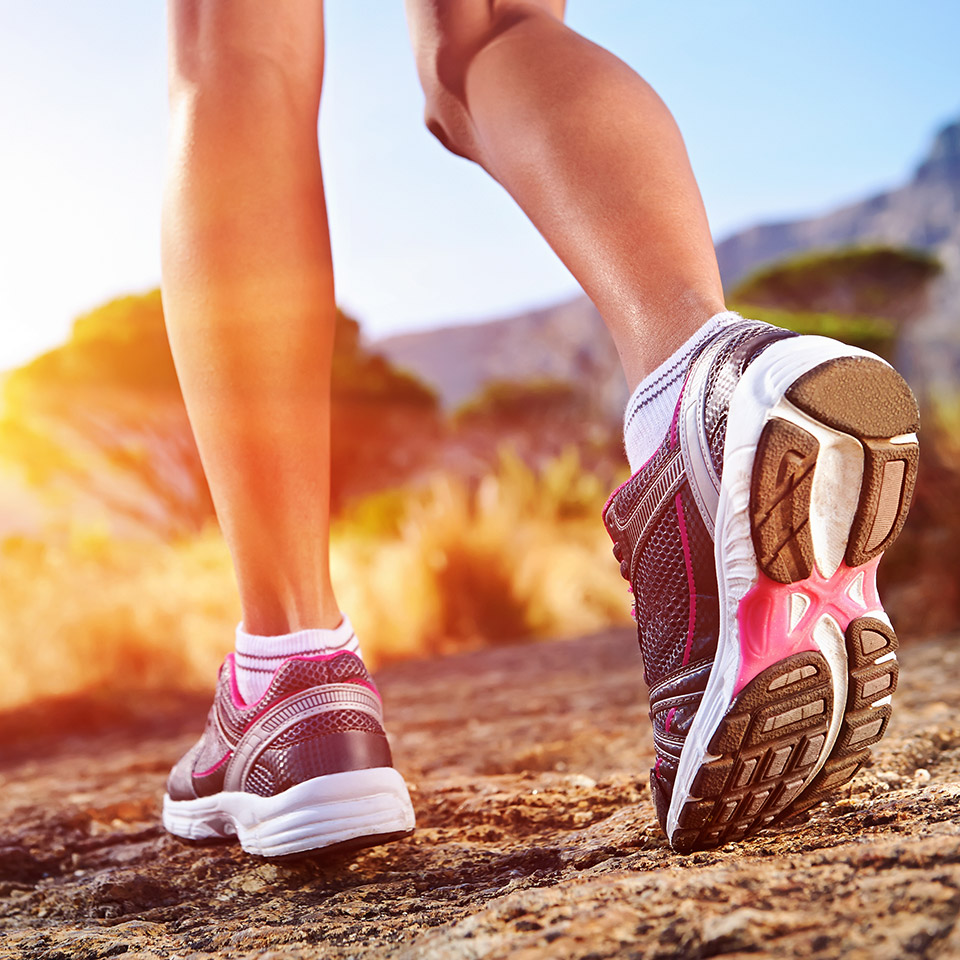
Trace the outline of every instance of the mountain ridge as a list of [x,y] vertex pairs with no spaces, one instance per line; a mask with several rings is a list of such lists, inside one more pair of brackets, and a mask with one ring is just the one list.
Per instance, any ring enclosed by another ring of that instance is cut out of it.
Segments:
[[[910,328],[900,359],[915,384],[955,384],[960,370],[960,181],[960,122],[959,118],[941,128],[910,178],[903,184],[816,216],[757,224],[718,241],[717,254],[725,287],[728,291],[754,270],[784,257],[808,251],[874,243],[922,250],[935,254],[945,267],[942,276],[932,285],[929,311]],[[545,378],[588,384],[602,412],[618,420],[628,394],[615,349],[595,306],[584,296],[506,317],[386,337],[372,345],[397,366],[409,370],[434,389],[447,409],[456,407],[491,381]]]
[[758,224],[729,236],[717,244],[717,255],[725,285],[729,288],[757,267],[786,255],[819,247],[833,247],[856,243],[875,242],[930,251],[944,244],[960,245],[960,119],[944,126],[935,136],[932,146],[905,184],[841,206],[822,215]]

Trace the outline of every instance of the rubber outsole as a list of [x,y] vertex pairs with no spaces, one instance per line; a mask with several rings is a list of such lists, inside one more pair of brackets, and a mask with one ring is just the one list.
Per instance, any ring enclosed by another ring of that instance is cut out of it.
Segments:
[[[882,737],[890,720],[890,698],[897,686],[896,637],[877,600],[875,609],[839,621],[836,609],[823,617],[825,633],[837,636],[830,650],[818,642],[790,653],[764,669],[739,690],[719,723],[679,815],[670,843],[680,852],[713,847],[746,836],[814,806],[851,780],[869,757],[869,747]],[[876,575],[874,563],[898,536],[908,513],[915,483],[919,453],[915,434],[920,425],[915,399],[902,378],[882,360],[860,356],[831,359],[802,374],[786,391],[783,399],[823,428],[854,439],[859,446],[856,463],[844,465],[844,477],[863,459],[859,496],[849,529],[841,529],[843,564],[820,575],[811,519],[814,477],[822,450],[813,432],[770,411],[755,452],[750,491],[750,530],[761,579],[775,592],[779,585],[797,585],[803,604],[810,605],[808,581],[819,587],[836,583],[863,599],[864,581]],[[800,606],[797,619],[801,621],[808,606]],[[844,451],[856,449],[848,439]]]
[[720,725],[710,744],[710,753],[717,758],[702,766],[693,783],[693,795],[681,809],[678,830],[672,838],[673,847],[681,852],[716,846],[745,836],[770,823],[798,796],[820,755],[826,739],[832,708],[832,688],[828,663],[820,653],[806,652],[790,656],[762,673],[741,692]]
[[889,699],[896,690],[899,668],[894,654],[899,644],[891,625],[875,618],[864,617],[852,621],[845,634],[849,676],[847,701],[839,733],[832,749],[820,771],[797,798],[776,818],[781,821],[816,805],[853,779],[870,755],[869,747],[879,741],[886,731],[891,714]]
[[861,566],[883,553],[897,538],[907,517],[915,486],[919,460],[919,448],[915,435],[919,429],[919,412],[916,400],[905,381],[893,368],[878,360],[862,357],[843,357],[820,365],[798,379],[786,392],[785,397],[798,408],[825,425],[857,438],[863,447],[864,461],[860,500],[844,558],[849,567]]
[[833,695],[829,663],[820,653],[806,652],[789,656],[748,683],[724,718],[709,747],[716,760],[702,766],[694,782],[693,796],[684,806],[671,844],[680,852],[713,847],[745,837],[814,806],[851,780],[869,757],[869,747],[883,738],[891,713],[890,703],[876,704],[896,690],[898,667],[896,659],[876,663],[897,649],[897,639],[890,626],[875,618],[860,618],[851,622],[845,637],[850,672],[849,691],[839,735],[820,771],[807,783],[826,743]]

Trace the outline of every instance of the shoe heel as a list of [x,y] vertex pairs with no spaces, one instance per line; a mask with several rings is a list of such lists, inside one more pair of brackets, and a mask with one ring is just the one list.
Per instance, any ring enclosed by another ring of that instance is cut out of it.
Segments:
[[208,797],[179,801],[165,797],[163,814],[165,827],[177,836],[193,840],[209,840],[236,836],[245,852],[270,859],[303,857],[330,850],[375,845],[409,835],[415,827],[415,817],[406,785],[401,775],[391,766],[336,773],[309,779],[275,795],[265,796],[235,791],[223,791]]
[[308,855],[316,851],[379,844],[384,836],[394,838],[408,834],[414,829],[415,820],[406,785],[398,772],[389,766],[327,775],[305,781],[275,796],[263,798],[244,794],[237,795],[235,814],[238,839],[246,852],[268,858],[283,858]]
[[[774,409],[760,436],[752,475],[750,501],[750,525],[759,568],[771,579],[780,583],[794,583],[809,577],[818,558],[824,575],[831,577],[841,557],[849,567],[860,567],[884,552],[897,538],[907,517],[915,485],[919,456],[916,432],[920,425],[916,402],[905,381],[891,367],[874,357],[838,357],[822,363],[800,376],[787,390],[780,405]],[[817,469],[824,471],[823,484],[837,508],[816,517],[813,502]],[[820,557],[815,557],[814,526],[821,530]]]
[[916,434],[920,426],[917,402],[907,383],[892,367],[872,357],[841,357],[824,362],[797,379],[785,393],[785,398],[797,408],[828,427],[859,439],[864,451],[863,474],[859,503],[851,530],[845,558],[847,565],[853,567],[865,564],[885,551],[899,535],[907,516],[915,487],[919,458],[919,447]]

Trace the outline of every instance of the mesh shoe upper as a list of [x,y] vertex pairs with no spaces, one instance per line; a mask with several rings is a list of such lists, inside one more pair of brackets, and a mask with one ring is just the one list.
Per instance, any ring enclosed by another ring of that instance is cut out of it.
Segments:
[[708,365],[707,382],[702,413],[705,433],[708,439],[710,453],[717,476],[721,474],[730,398],[745,369],[770,345],[794,334],[764,323],[746,321],[729,329],[707,343],[700,355],[699,362]]
[[[700,513],[684,467],[677,417],[656,454],[612,495],[604,511],[604,523],[614,543],[613,552],[635,595],[635,614],[649,697],[657,760],[651,779],[654,800],[661,820],[665,817],[684,740],[698,708],[716,653],[720,616],[713,541]],[[717,477],[721,477],[727,413],[731,395],[746,366],[770,344],[791,334],[768,325],[748,321],[724,329],[704,345],[690,364],[699,363],[707,378],[703,409],[698,411]]]
[[230,788],[269,797],[305,780],[325,774],[392,764],[390,752],[383,729],[379,695],[361,659],[348,652],[326,657],[289,659],[280,666],[262,698],[252,705],[243,704],[235,687],[232,657],[228,657],[221,668],[216,692],[202,737],[174,767],[168,779],[167,791],[172,800],[194,799]]

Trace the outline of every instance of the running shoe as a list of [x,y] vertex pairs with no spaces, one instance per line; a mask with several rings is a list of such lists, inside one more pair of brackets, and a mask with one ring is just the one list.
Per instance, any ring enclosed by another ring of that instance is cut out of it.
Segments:
[[224,662],[203,735],[170,771],[163,808],[163,824],[170,833],[192,841],[236,837],[246,852],[268,858],[303,855],[323,849],[374,845],[411,834],[415,817],[404,780],[394,768],[383,726],[380,696],[362,661],[350,652],[329,655],[290,657],[279,666],[261,700],[247,706],[237,689],[232,653]]
[[821,801],[854,777],[887,727],[897,678],[896,637],[877,595],[876,565],[902,528],[914,488],[918,459],[919,410],[910,389],[889,364],[865,351],[819,336],[799,336],[759,322],[742,321],[723,329],[692,358],[672,425],[657,453],[609,499],[603,515],[621,571],[633,592],[656,750],[650,785],[657,814],[671,845],[679,851],[707,848],[742,838]]

